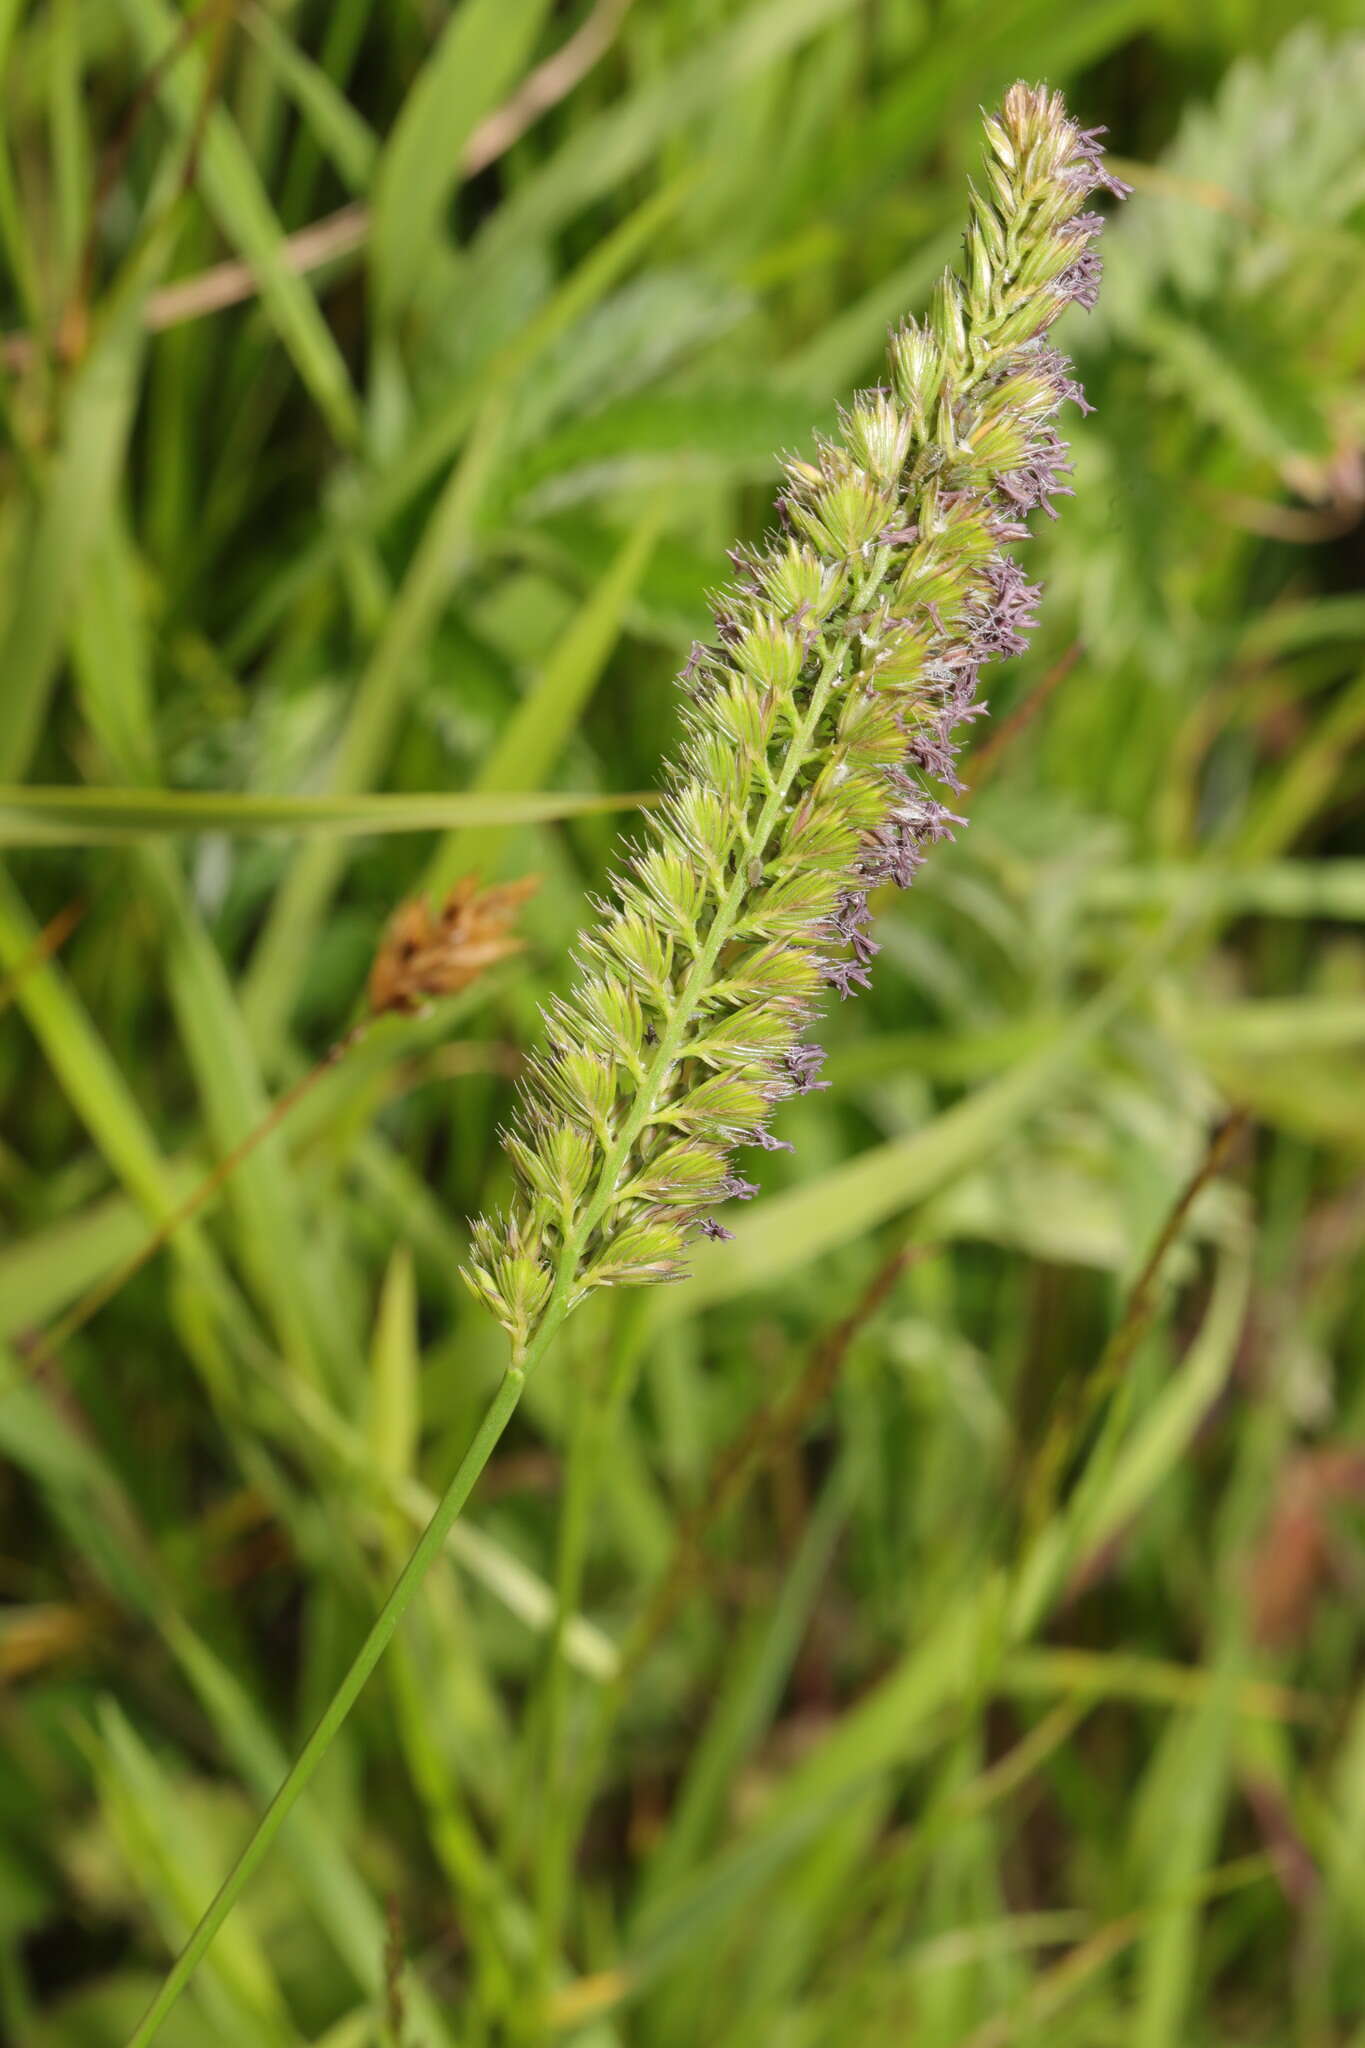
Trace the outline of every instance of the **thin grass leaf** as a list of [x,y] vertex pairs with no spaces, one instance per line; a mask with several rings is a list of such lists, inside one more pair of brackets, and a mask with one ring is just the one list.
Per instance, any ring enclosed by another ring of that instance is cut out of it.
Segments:
[[489,224],[472,252],[477,263],[492,263],[518,243],[547,235],[601,195],[621,187],[683,124],[715,109],[717,88],[728,97],[753,78],[761,76],[849,9],[852,0],[768,0],[750,7],[709,40],[634,89],[623,100],[583,125],[528,178]]
[[[136,1876],[140,1893],[151,1902],[168,1941],[181,1940],[212,1884],[220,1849],[199,1824],[203,1816],[180,1788],[171,1786],[114,1701],[105,1699],[101,1707],[96,1771],[126,1857]],[[248,1923],[239,1920],[218,1952],[211,1972],[204,1981],[202,2003],[215,2036],[227,2044],[246,2031],[265,2048],[294,2048],[301,2038],[290,2022],[282,1992]]]
[[466,830],[473,832],[552,822],[563,818],[606,813],[652,801],[651,796],[631,793],[622,796],[511,789],[444,793],[275,797],[263,795],[97,787],[46,787],[32,785],[0,788],[0,846],[129,845],[163,836],[218,832],[236,835],[276,834],[323,839]]
[[157,68],[157,97],[167,116],[185,138],[198,135],[198,174],[204,194],[226,234],[258,280],[262,304],[335,437],[347,446],[359,433],[359,413],[350,375],[340,350],[308,286],[285,261],[283,231],[238,128],[221,104],[205,105],[211,83],[201,50],[192,42],[170,67],[161,61],[180,33],[182,19],[161,0],[117,0],[118,9],[148,66]]
[[1108,987],[1028,1058],[943,1112],[922,1130],[890,1141],[822,1177],[766,1200],[754,1213],[736,1220],[735,1243],[697,1252],[690,1278],[656,1297],[655,1316],[661,1320],[719,1304],[758,1285],[768,1285],[838,1245],[845,1244],[938,1191],[974,1165],[1057,1090],[1082,1076],[1084,1058],[1143,987],[1154,963],[1174,944],[1178,933],[1173,924],[1156,944],[1145,944]]
[[[329,779],[340,794],[364,791],[382,768],[404,710],[418,680],[422,655],[439,613],[472,563],[483,498],[498,464],[504,417],[502,405],[490,403],[462,458],[442,490],[359,681],[336,750]],[[311,845],[294,865],[276,899],[253,956],[244,997],[245,1010],[258,1044],[276,1042],[288,1019],[319,920],[341,871],[339,849],[325,842]]]
[[724,1812],[726,1799],[741,1768],[773,1721],[817,1593],[848,1514],[851,1468],[840,1468],[831,1476],[805,1529],[800,1549],[769,1612],[763,1615],[733,1656],[670,1813],[667,1829],[650,1863],[640,1893],[637,1911],[647,1915],[652,1899],[664,1894],[698,1863]]
[[[37,1331],[90,1286],[133,1254],[147,1238],[146,1213],[124,1194],[112,1194],[79,1213],[66,1216],[44,1231],[30,1231],[20,1242],[0,1248],[0,1336],[12,1338]],[[183,1162],[173,1167],[176,1201],[183,1200],[198,1182],[202,1168]]]
[[1175,907],[1197,899],[1222,918],[1248,914],[1286,919],[1333,919],[1351,923],[1365,920],[1365,860],[1327,859],[1312,862],[1285,860],[1226,866],[1213,859],[1196,863],[1166,862],[1137,867],[1118,866],[1096,871],[1084,880],[1085,901],[1097,911],[1127,911],[1147,907]]
[[[373,534],[395,517],[459,449],[490,399],[523,381],[537,359],[578,322],[582,322],[653,244],[695,183],[695,174],[684,172],[650,195],[589,250],[525,327],[502,344],[483,366],[432,397],[398,454],[373,480],[350,515],[362,533]],[[228,658],[239,662],[253,654],[287,608],[336,565],[351,537],[349,522],[329,532],[281,570],[226,641]]]
[[500,99],[525,64],[549,10],[548,0],[470,0],[454,11],[404,101],[402,113],[383,146],[375,176],[371,244],[379,317],[389,322],[413,292],[429,262],[446,204],[460,177],[463,147],[481,116]]
[[[24,976],[20,1002],[54,1067],[109,1163],[154,1223],[160,1224],[177,1207],[176,1180],[162,1158],[119,1071],[57,969],[49,964]],[[553,1616],[553,1594],[524,1565],[467,1525],[452,1533],[452,1547],[500,1600],[532,1628],[546,1629]],[[194,1284],[252,1356],[261,1347],[240,1300],[196,1223],[187,1223],[176,1232],[172,1248]],[[34,929],[14,887],[0,873],[0,963],[16,964],[32,955]],[[328,1405],[295,1387],[292,1397],[305,1403],[303,1414],[323,1441],[341,1445],[350,1461],[362,1470],[369,1462],[362,1440]],[[615,1667],[615,1651],[607,1638],[580,1617],[574,1617],[567,1632],[568,1653],[588,1671],[607,1677]],[[428,1520],[435,1497],[415,1480],[402,1490],[407,1513],[419,1524]]]
[[518,801],[534,802],[534,793],[551,778],[567,740],[581,718],[622,631],[626,614],[650,559],[658,534],[658,519],[646,515],[623,542],[618,556],[589,594],[553,650],[542,671],[479,768],[468,802],[505,806],[504,816],[458,823],[438,849],[427,870],[427,885],[439,891],[464,872],[495,873],[508,828]]
[[262,6],[250,5],[243,14],[244,25],[300,111],[317,142],[349,189],[359,196],[367,191],[381,152],[374,131],[318,65],[313,63]]
[[367,1432],[378,1471],[395,1487],[411,1474],[419,1426],[418,1368],[419,1354],[416,1325],[416,1297],[412,1259],[406,1248],[396,1248],[386,1272],[371,1352],[370,1407]]
[[42,730],[65,641],[73,598],[109,517],[126,452],[142,355],[142,304],[154,267],[147,263],[135,289],[127,289],[67,392],[59,444],[47,467],[38,501],[33,507],[0,652],[0,671],[7,680],[0,715],[0,775],[11,782],[24,774]]

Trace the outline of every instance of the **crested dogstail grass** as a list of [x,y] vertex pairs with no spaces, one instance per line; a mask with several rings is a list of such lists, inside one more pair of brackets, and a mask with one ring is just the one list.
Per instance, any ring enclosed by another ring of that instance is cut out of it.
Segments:
[[[1060,10],[1029,0],[458,1],[234,10],[61,4],[0,9],[6,431],[0,561],[0,789],[0,2038],[37,2048],[373,2042],[402,2017],[403,2048],[527,2048],[538,2042],[961,2048],[1046,2032],[1049,2046],[1355,2040],[1365,2013],[1361,1619],[1365,860],[1360,346],[1365,310],[1364,41],[1335,0],[1285,10],[1229,0],[1188,36],[1156,2]],[[884,338],[959,253],[978,119],[1020,74],[1062,87],[1138,190],[1108,213],[1099,307],[1054,326],[1098,410],[1074,426],[1075,494],[1016,556],[1047,588],[1031,654],[984,667],[958,795],[926,765],[894,764],[971,826],[927,853],[909,900],[876,888],[872,988],[818,1025],[830,1085],[763,1118],[800,1156],[725,1152],[763,1197],[688,1220],[689,1284],[603,1289],[498,1377],[506,1333],[464,1286],[465,1216],[503,1208],[513,1175],[489,1121],[528,1011],[578,980],[566,959],[609,864],[601,826],[542,826],[623,802],[675,751],[690,698],[671,689],[735,537],[765,547],[753,482],[881,371]],[[445,892],[475,865],[494,883],[545,870],[531,944],[456,994],[441,993],[517,935],[506,898]],[[463,133],[511,132],[540,117],[477,187],[453,188]]]
[[782,530],[764,553],[733,552],[734,581],[718,602],[714,643],[694,648],[681,678],[688,697],[684,745],[645,843],[631,849],[596,926],[580,940],[578,985],[552,1006],[507,1146],[519,1187],[509,1214],[476,1224],[468,1279],[523,1355],[593,1288],[679,1278],[691,1237],[728,1235],[714,1209],[757,1192],[732,1163],[737,1147],[778,1147],[769,1120],[782,1099],[818,1087],[822,1052],[803,1035],[826,994],[866,987],[874,954],[868,895],[883,881],[909,885],[928,847],[962,823],[947,805],[962,728],[982,710],[977,683],[985,662],[1023,650],[1038,594],[1007,550],[1028,535],[1027,515],[1068,494],[1066,448],[1053,422],[1062,405],[1085,401],[1048,332],[1066,306],[1096,302],[1100,217],[1084,208],[1091,190],[1126,191],[1054,92],[1016,84],[986,121],[985,185],[972,189],[962,275],[944,274],[927,318],[893,334],[887,384],[858,394],[813,461],[789,460],[778,508]]

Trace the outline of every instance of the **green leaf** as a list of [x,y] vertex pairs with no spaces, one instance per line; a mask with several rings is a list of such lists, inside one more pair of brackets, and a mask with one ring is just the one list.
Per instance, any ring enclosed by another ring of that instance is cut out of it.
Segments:
[[1013,5],[974,5],[943,21],[920,17],[921,45],[847,137],[833,166],[812,161],[806,168],[808,180],[827,206],[845,206],[890,175],[901,177],[923,156],[945,124],[968,118],[978,104],[992,102],[1017,77],[1044,78],[1061,85],[1072,71],[1115,48],[1158,11],[1153,0],[1092,0],[1085,8],[1058,8],[1052,0],[1015,0]]
[[782,449],[809,445],[814,424],[809,401],[801,396],[785,399],[765,385],[744,389],[649,394],[628,398],[571,423],[543,437],[516,465],[515,492],[541,508],[556,507],[664,472],[671,478],[715,477],[762,481],[779,473]]
[[648,1869],[641,1892],[640,1911],[647,1913],[651,1899],[665,1894],[697,1862],[723,1812],[725,1799],[741,1768],[772,1723],[815,1599],[848,1514],[851,1489],[846,1466],[833,1474],[808,1520],[798,1552],[770,1609],[762,1611],[748,1637],[735,1645],[728,1669],[670,1811],[667,1828]]
[[413,1469],[419,1426],[417,1303],[412,1257],[406,1246],[394,1249],[385,1275],[371,1351],[369,1438],[378,1471],[394,1485],[407,1478]]
[[350,190],[358,195],[367,191],[379,154],[379,146],[373,130],[317,64],[313,63],[261,5],[249,5],[243,12],[242,22],[295,102],[318,143]]
[[[187,1795],[184,1785],[172,1785],[113,1699],[102,1702],[99,1725],[102,1749],[96,1758],[101,1787],[129,1866],[171,1946],[179,1946],[211,1893],[227,1847],[220,1829],[212,1824],[207,1802]],[[200,2002],[224,2041],[233,2041],[244,2030],[264,2048],[289,2048],[296,2038],[279,1986],[249,1921],[241,1915],[225,1931],[200,1982]]]
[[[575,728],[619,638],[626,613],[650,559],[660,526],[657,515],[642,518],[560,639],[539,676],[480,767],[470,797],[471,802],[514,805],[551,777],[566,741]],[[474,820],[453,832],[436,853],[428,872],[428,884],[441,890],[463,871],[493,872],[506,831],[506,821],[492,818],[480,824]]]
[[[333,789],[348,794],[364,790],[380,776],[408,701],[420,678],[422,657],[441,610],[472,563],[484,496],[500,459],[505,407],[496,399],[489,402],[463,454],[440,493],[354,691],[329,776]],[[273,1047],[285,1027],[323,911],[341,872],[341,854],[334,843],[306,847],[277,895],[252,959],[245,995],[246,1010],[258,1043]]]
[[336,838],[460,829],[492,830],[631,808],[653,800],[647,795],[575,795],[536,790],[476,790],[452,793],[280,797],[193,791],[31,786],[0,788],[0,846],[120,844],[176,834],[214,832]]
[[374,534],[401,511],[463,445],[488,401],[505,389],[519,387],[539,357],[590,315],[617,282],[648,252],[696,182],[694,172],[684,172],[650,195],[586,253],[534,317],[471,376],[462,375],[430,396],[401,451],[361,492],[353,509],[278,573],[227,643],[229,658],[240,661],[254,652],[285,610],[338,561],[356,533]]
[[699,47],[686,38],[687,54],[656,73],[604,111],[585,122],[509,198],[487,225],[473,253],[480,262],[489,262],[527,239],[547,235],[597,198],[619,189],[683,125],[731,101],[750,80],[760,77],[852,7],[855,0],[768,0],[749,8]]
[[1257,338],[1238,331],[1230,315],[1221,334],[1171,313],[1150,309],[1142,321],[1139,337],[1149,345],[1161,370],[1177,384],[1187,404],[1254,454],[1280,466],[1296,455],[1320,456],[1328,452],[1328,433],[1308,390],[1296,382],[1292,368],[1279,363]]
[[1299,1058],[1309,1052],[1338,1049],[1365,1043],[1365,997],[1317,995],[1266,999],[1202,1006],[1180,1016],[1177,1026],[1179,1037],[1197,1051],[1216,1059]]
[[196,139],[197,181],[223,230],[256,277],[263,305],[304,382],[339,441],[349,444],[359,436],[359,412],[345,360],[306,282],[289,266],[284,249],[284,234],[240,130],[212,92],[202,50],[192,41],[171,66],[163,63],[165,52],[176,43],[183,19],[161,0],[116,0],[120,12],[128,24],[155,79],[158,99],[183,136]]
[[1083,878],[1084,898],[1089,908],[1106,914],[1161,907],[1175,909],[1199,900],[1220,917],[1252,915],[1292,920],[1321,918],[1349,922],[1365,921],[1365,860],[1343,858],[1314,861],[1263,861],[1228,867],[1214,860],[1202,862],[1156,862],[1141,866],[1098,866]]
[[761,1285],[769,1285],[913,1206],[967,1170],[1040,1105],[1081,1076],[1086,1054],[1140,989],[1157,955],[1173,942],[1170,930],[1155,946],[1149,946],[1041,1050],[949,1108],[922,1129],[875,1148],[758,1205],[735,1219],[733,1243],[696,1250],[691,1279],[656,1296],[659,1321],[724,1302]]
[[[74,1299],[137,1252],[148,1236],[147,1220],[141,1209],[124,1195],[114,1194],[41,1230],[29,1230],[20,1242],[0,1248],[0,1336],[14,1337],[41,1327]],[[177,1200],[189,1196],[203,1168],[179,1164],[172,1169]]]
[[549,9],[549,0],[464,0],[449,16],[438,43],[403,101],[402,111],[381,153],[375,178],[371,246],[381,318],[391,319],[419,282],[437,236],[443,210],[459,178],[463,148],[478,119],[500,99],[524,65]]
[[68,389],[58,448],[46,470],[23,544],[23,559],[13,572],[12,604],[0,646],[0,776],[10,779],[23,775],[41,731],[68,628],[72,602],[110,514],[125,457],[143,352],[142,303],[150,278],[144,270],[138,289],[128,290]]

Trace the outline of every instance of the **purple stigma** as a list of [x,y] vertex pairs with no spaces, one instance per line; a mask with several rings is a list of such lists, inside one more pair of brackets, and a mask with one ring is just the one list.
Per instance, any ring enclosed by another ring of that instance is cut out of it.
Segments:
[[791,1094],[801,1095],[825,1089],[831,1084],[818,1078],[826,1056],[822,1048],[814,1044],[799,1044],[787,1049],[785,1059]]

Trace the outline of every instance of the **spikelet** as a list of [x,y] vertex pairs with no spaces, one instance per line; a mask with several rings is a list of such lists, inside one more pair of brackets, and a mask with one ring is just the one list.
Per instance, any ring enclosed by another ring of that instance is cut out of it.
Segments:
[[865,987],[874,955],[867,896],[883,880],[909,885],[928,847],[960,824],[938,792],[960,787],[953,770],[961,727],[983,709],[975,693],[984,661],[1021,651],[1039,593],[1004,549],[1027,535],[1026,515],[1068,493],[1066,451],[1052,420],[1063,403],[1083,396],[1046,334],[1066,305],[1095,303],[1099,217],[1081,210],[1091,189],[1126,190],[1103,168],[1096,133],[1077,129],[1058,95],[1017,84],[988,120],[984,191],[972,190],[963,277],[945,273],[925,323],[909,322],[890,342],[890,387],[859,393],[813,461],[787,463],[780,536],[764,553],[733,552],[736,579],[719,604],[714,645],[694,648],[681,678],[688,695],[683,751],[645,845],[631,849],[598,925],[580,941],[578,985],[552,1008],[507,1147],[520,1187],[509,1214],[476,1224],[467,1280],[508,1331],[518,1363],[594,1287],[678,1278],[691,1237],[728,1237],[713,1208],[756,1192],[731,1164],[736,1146],[778,1146],[767,1125],[778,1102],[817,1087],[822,1054],[801,1036],[825,993]]

